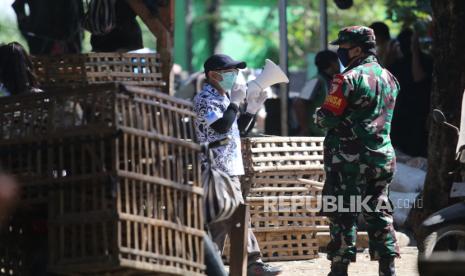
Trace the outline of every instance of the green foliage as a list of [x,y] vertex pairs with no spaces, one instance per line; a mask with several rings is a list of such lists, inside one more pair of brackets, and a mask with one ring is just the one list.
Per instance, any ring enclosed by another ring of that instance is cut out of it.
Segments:
[[143,42],[144,47],[152,49],[156,49],[156,39],[154,36],[145,24],[140,17],[137,17],[137,21],[140,27],[141,27]]
[[[267,7],[259,7],[260,10],[267,9],[266,17],[258,24],[256,19],[245,16],[223,18],[222,30],[233,30],[241,35],[242,39],[252,45],[243,59],[253,66],[263,64],[265,58],[270,58],[278,61],[279,51],[279,24],[278,9],[277,5],[271,5]],[[319,51],[320,32],[319,27],[320,27],[319,0],[289,0],[287,14],[288,18],[289,62],[290,69],[301,69],[306,68],[306,54]],[[331,40],[335,38],[340,28],[350,25],[368,25],[375,21],[385,21],[391,28],[395,32],[399,30],[398,25],[389,20],[386,21],[386,11],[385,0],[372,0],[368,6],[365,1],[354,1],[354,6],[347,10],[342,10],[338,9],[332,0],[328,0],[328,39]]]
[[402,23],[403,27],[410,27],[418,22],[425,21],[429,21],[431,17],[431,6],[429,0],[385,0],[387,9],[387,14],[388,18],[395,22]]
[[0,17],[0,43],[7,43],[11,42],[16,41],[22,44],[27,50],[27,44],[25,40],[20,33],[17,26],[17,22],[13,19],[7,16],[3,15],[1,16]]
[[[221,29],[230,33],[234,33],[240,37],[239,40],[247,42],[248,45],[251,45],[247,51],[244,57],[236,57],[247,61],[249,67],[259,67],[264,62],[265,58],[269,58],[275,61],[279,61],[279,40],[274,38],[278,37],[279,31],[277,8],[269,7],[261,7],[264,13],[263,20],[258,21],[253,17],[240,17],[239,14],[244,14],[248,12],[245,10],[240,10],[235,13],[239,16],[223,17],[222,22]],[[223,33],[223,38],[228,35],[227,33]],[[244,45],[239,46],[244,48]]]

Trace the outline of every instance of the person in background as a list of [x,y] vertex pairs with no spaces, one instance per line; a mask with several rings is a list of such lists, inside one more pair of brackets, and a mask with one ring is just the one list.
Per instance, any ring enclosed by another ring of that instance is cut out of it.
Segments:
[[427,145],[428,135],[427,120],[431,109],[430,104],[433,65],[432,58],[420,50],[418,35],[411,29],[404,29],[398,36],[402,57],[391,66],[391,71],[399,81],[401,89],[397,98],[393,116],[391,137],[393,145],[404,153],[414,157],[416,156],[427,157]]
[[188,78],[181,83],[179,89],[176,90],[174,96],[180,98],[189,100],[193,100],[196,94],[202,91],[205,81],[205,77],[204,72],[198,72],[192,73]]
[[328,93],[331,82],[334,75],[340,73],[340,64],[336,53],[329,50],[318,52],[315,58],[315,62],[318,72],[315,78],[306,83],[301,93],[300,97],[295,99],[294,104],[294,109],[299,125],[299,136],[324,136],[325,132],[315,124],[313,117],[315,115],[316,109],[322,105]]
[[391,39],[390,31],[388,26],[382,22],[374,22],[369,26],[374,30],[376,38],[376,48],[377,54],[380,64],[384,67],[389,69],[392,64],[400,57],[400,53],[399,46],[396,40]]
[[37,82],[33,70],[33,66],[30,58],[23,46],[17,42],[12,42],[7,44],[0,46],[0,93],[4,96],[18,95],[28,93],[41,92],[41,90],[37,88]]
[[126,2],[125,0],[116,0],[116,4],[115,8],[116,12],[116,27],[108,33],[103,35],[91,35],[92,52],[125,52],[143,48],[142,31],[136,19],[136,14]]
[[32,55],[56,55],[63,54],[80,53],[82,49],[81,43],[83,38],[83,31],[81,27],[81,20],[84,10],[82,0],[69,0],[65,1],[57,0],[15,0],[12,5],[17,17],[18,28],[26,40]]
[[[212,149],[214,163],[218,169],[229,175],[234,186],[234,192],[239,193],[238,197],[245,198],[250,188],[241,186],[239,177],[244,174],[244,169],[241,150],[241,142],[240,137],[245,135],[253,128],[256,114],[266,99],[266,94],[258,92],[265,97],[248,97],[255,91],[247,91],[247,105],[244,113],[239,112],[239,108],[246,98],[246,90],[245,85],[236,85],[236,79],[240,69],[246,69],[246,62],[236,61],[227,55],[217,54],[208,58],[204,64],[206,82],[201,92],[194,97],[194,111],[198,117],[194,122],[198,143],[208,143],[232,137],[227,145]],[[248,254],[248,261],[247,274],[251,276],[255,275],[268,276],[277,275],[282,271],[262,262],[259,245],[251,229],[249,229],[247,250]],[[232,230],[234,226],[229,218],[209,225],[209,229],[213,240],[222,252],[224,243],[227,234]]]
[[[390,72],[379,65],[376,55],[375,36],[372,29],[362,26],[352,26],[341,29],[336,40],[330,43],[339,46],[337,53],[342,64],[346,67],[345,71],[334,76],[330,91],[321,108],[317,111],[316,124],[328,130],[324,142],[324,165],[326,176],[323,192],[323,206],[322,213],[330,219],[330,241],[327,247],[331,268],[330,276],[347,276],[348,265],[356,260],[357,217],[361,212],[366,220],[369,239],[369,251],[371,259],[379,261],[379,276],[395,276],[394,259],[400,256],[393,224],[392,207],[388,197],[389,185],[393,178],[396,162],[395,153],[390,140],[390,128],[395,101],[399,88],[399,83]],[[334,210],[329,210],[325,205],[331,199],[338,207]],[[366,207],[362,204],[361,208],[353,208],[354,205],[361,205],[353,201],[366,202]]]

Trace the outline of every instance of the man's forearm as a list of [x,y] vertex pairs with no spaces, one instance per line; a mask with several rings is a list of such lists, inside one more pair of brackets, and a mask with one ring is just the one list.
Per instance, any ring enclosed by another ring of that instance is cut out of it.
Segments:
[[[235,104],[230,104],[227,109],[223,114],[223,117],[211,124],[211,128],[217,132],[223,134],[228,132],[231,128],[233,124],[237,117],[237,114],[239,110]],[[253,128],[255,124],[255,120],[256,116],[252,114],[246,112],[241,114],[237,121],[239,129],[241,136],[246,136]]]
[[236,119],[237,113],[239,109],[235,104],[231,103],[223,114],[223,117],[217,120],[209,126],[217,132],[223,134],[228,132],[231,128],[233,124]]
[[248,134],[253,128],[255,124],[256,120],[256,115],[252,114],[245,112],[247,113],[242,113],[238,120],[238,127],[240,132],[240,136],[243,137],[248,135]]

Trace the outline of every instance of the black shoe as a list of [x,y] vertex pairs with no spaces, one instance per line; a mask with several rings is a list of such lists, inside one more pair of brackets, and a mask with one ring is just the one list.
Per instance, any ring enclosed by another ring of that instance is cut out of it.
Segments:
[[379,276],[396,276],[395,270],[394,257],[388,257],[386,258],[381,258],[379,261]]
[[247,275],[250,276],[274,276],[279,275],[282,271],[280,268],[271,266],[268,264],[264,263],[261,261],[257,261],[252,263],[248,264],[247,271]]
[[331,272],[327,275],[330,276],[348,276],[348,264],[340,262],[331,262]]

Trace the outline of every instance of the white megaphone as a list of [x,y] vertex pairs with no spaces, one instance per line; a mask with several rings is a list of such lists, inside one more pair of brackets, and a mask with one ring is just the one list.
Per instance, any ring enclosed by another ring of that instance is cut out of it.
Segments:
[[262,72],[256,79],[252,80],[247,83],[248,91],[261,91],[275,84],[280,83],[288,83],[289,80],[285,73],[282,71],[280,67],[270,60],[266,58],[264,68]]

